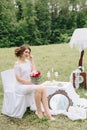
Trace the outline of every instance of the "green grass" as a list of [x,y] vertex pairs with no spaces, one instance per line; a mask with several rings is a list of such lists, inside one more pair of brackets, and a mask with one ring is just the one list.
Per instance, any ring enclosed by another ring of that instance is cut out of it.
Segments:
[[[78,65],[78,61],[80,56],[80,52],[74,48],[72,49],[70,48],[68,44],[53,44],[55,45],[35,46],[31,46],[32,52],[33,53],[37,69],[41,71],[42,73],[42,82],[43,82],[48,79],[47,78],[46,75],[47,71],[52,69],[53,66],[54,70],[59,72],[59,75],[58,80],[63,81],[69,81],[69,79],[70,75],[73,70],[77,69]],[[56,121],[52,121],[48,120],[45,118],[41,120],[37,118],[37,116],[32,112],[28,110],[27,110],[23,118],[21,119],[17,119],[5,116],[5,115],[0,114],[0,130],[47,130],[45,129],[50,130],[87,130],[87,120],[82,120],[72,121],[65,116],[63,115],[57,115],[56,117]],[[13,68],[16,58],[14,55],[14,49],[16,48],[1,48],[0,51],[0,72],[8,69]],[[0,80],[0,112],[2,108],[3,98],[3,89],[1,79]],[[86,72],[87,70],[87,50],[85,50],[84,58],[83,61],[83,65],[85,69]],[[83,89],[79,89],[78,88],[77,93],[79,93],[81,97],[85,97],[84,94],[87,91]]]

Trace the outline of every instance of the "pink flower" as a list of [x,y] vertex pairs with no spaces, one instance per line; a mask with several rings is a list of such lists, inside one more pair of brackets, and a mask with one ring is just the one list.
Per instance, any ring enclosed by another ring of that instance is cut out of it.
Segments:
[[41,72],[39,71],[33,71],[32,73],[31,71],[30,77],[35,78],[39,78],[37,77],[41,76]]

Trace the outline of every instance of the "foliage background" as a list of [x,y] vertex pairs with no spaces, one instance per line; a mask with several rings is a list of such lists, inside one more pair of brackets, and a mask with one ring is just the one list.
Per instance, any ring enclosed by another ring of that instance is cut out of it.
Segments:
[[82,28],[87,27],[87,0],[0,0],[0,47],[8,47],[19,46],[25,43],[31,45],[44,45],[53,44],[68,43],[74,30],[77,28]]

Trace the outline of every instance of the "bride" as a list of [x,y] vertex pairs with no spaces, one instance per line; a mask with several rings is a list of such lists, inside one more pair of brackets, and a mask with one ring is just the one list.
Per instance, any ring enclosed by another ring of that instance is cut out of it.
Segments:
[[[40,118],[41,118],[45,115],[48,119],[52,120],[56,120],[55,119],[50,113],[48,105],[48,102],[45,89],[39,85],[37,85],[31,82],[30,77],[30,75],[32,71],[36,71],[35,65],[34,63],[33,56],[32,56],[30,47],[27,46],[27,45],[23,45],[15,49],[15,56],[17,57],[17,61],[16,61],[14,66],[15,74],[17,80],[16,87],[16,91],[17,93],[26,94],[31,94],[29,93],[34,92],[34,96],[36,105],[36,115]],[[44,112],[43,114],[41,107],[41,103],[43,104]]]

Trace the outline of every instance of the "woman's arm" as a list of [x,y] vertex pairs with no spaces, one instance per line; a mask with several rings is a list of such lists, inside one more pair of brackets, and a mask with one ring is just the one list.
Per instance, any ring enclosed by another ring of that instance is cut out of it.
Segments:
[[16,79],[17,81],[23,83],[21,84],[29,85],[34,84],[32,82],[24,79],[17,75],[16,74]]

